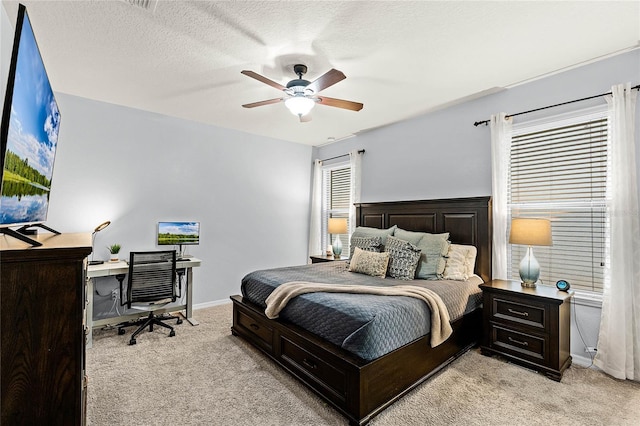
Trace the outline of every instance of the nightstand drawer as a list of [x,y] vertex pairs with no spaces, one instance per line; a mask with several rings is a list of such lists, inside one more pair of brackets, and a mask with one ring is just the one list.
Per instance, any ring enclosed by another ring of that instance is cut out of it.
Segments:
[[493,306],[491,311],[494,320],[497,319],[543,330],[548,332],[547,317],[547,305],[543,303],[538,304],[534,302],[524,301],[521,298],[517,300],[514,298],[504,298],[496,295],[492,299]]
[[492,323],[491,332],[491,347],[498,348],[503,352],[511,354],[530,361],[538,363],[547,361],[547,342],[545,337],[518,332]]

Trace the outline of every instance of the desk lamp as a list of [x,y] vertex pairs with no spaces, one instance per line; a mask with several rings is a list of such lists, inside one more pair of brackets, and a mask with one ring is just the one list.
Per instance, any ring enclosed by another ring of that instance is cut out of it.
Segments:
[[90,262],[89,260],[89,265],[95,265],[102,264],[105,262],[101,260],[95,261],[97,260],[93,260],[94,254],[94,248],[93,250],[95,238],[96,233],[104,229],[109,226],[111,222],[109,221],[105,221],[99,225],[95,228],[92,234],[92,254]]
[[514,218],[511,222],[511,227],[509,241],[510,244],[528,245],[527,251],[520,264],[519,269],[519,273],[522,281],[521,284],[524,287],[535,287],[540,275],[540,266],[533,254],[532,246],[552,246],[552,241],[551,222],[547,219],[519,218]]
[[328,230],[329,234],[335,234],[336,236],[332,247],[333,251],[334,258],[339,259],[342,251],[342,244],[340,238],[340,234],[344,234],[347,233],[347,218],[328,218]]

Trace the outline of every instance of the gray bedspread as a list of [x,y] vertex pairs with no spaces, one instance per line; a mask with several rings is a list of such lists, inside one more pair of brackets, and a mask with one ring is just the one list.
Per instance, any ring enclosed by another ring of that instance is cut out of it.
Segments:
[[[366,360],[374,359],[430,333],[430,312],[427,304],[420,300],[405,296],[384,296],[364,294],[330,293],[319,292],[296,296],[280,313],[280,318],[293,323]],[[316,264],[256,271],[243,277],[241,289],[243,297],[264,308],[266,299],[274,288],[285,282],[298,281],[339,284],[355,284],[381,286],[402,285],[414,285],[429,288],[441,297],[453,321],[482,304],[482,296],[478,285],[483,281],[477,276],[467,281],[425,280],[402,281],[389,278],[377,278],[347,271],[347,262],[337,261]]]

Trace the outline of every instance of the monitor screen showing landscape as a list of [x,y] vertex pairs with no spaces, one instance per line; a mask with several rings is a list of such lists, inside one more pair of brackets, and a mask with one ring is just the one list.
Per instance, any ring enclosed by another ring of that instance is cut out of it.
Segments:
[[195,245],[199,244],[200,222],[158,222],[157,245]]

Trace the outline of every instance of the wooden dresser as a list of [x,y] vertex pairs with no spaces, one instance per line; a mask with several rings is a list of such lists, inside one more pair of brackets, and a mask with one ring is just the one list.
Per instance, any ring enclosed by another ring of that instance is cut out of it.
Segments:
[[538,286],[534,288],[525,288],[517,281],[493,280],[479,286],[483,292],[484,331],[481,352],[486,355],[499,354],[510,360],[541,372],[553,380],[560,381],[565,370],[571,365],[570,346],[570,300],[573,292],[563,292],[549,286]]
[[84,320],[85,298],[85,261],[91,250],[91,234],[67,234],[57,235],[44,233],[34,237],[44,245],[32,248],[20,241],[0,234],[0,292],[1,310],[0,321],[1,375],[0,380],[1,413],[0,424],[13,425],[47,424],[52,425],[83,425],[85,421],[86,396],[85,391],[85,341]]

